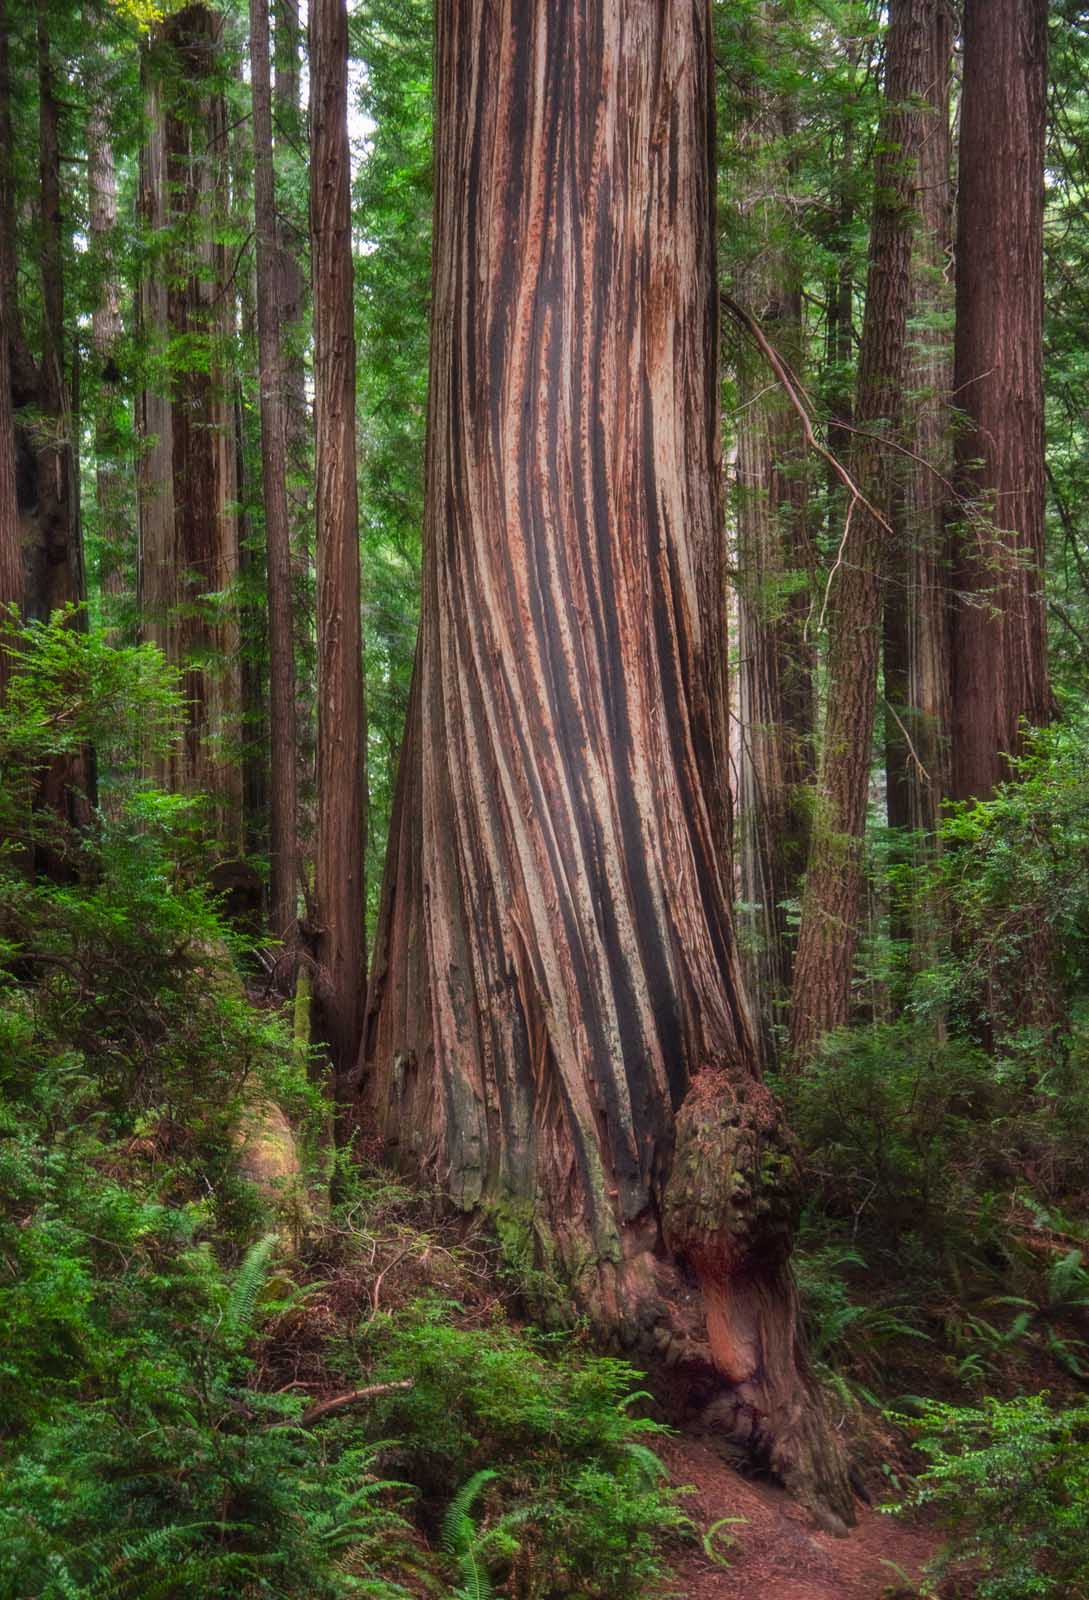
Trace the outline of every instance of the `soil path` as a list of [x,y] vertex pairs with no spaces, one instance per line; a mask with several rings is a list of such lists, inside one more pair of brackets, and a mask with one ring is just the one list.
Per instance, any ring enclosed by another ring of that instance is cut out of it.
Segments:
[[736,1537],[728,1568],[707,1559],[702,1553],[688,1555],[679,1563],[665,1592],[679,1600],[873,1600],[913,1592],[904,1586],[903,1573],[916,1583],[923,1563],[934,1553],[935,1541],[931,1533],[858,1505],[859,1525],[848,1538],[836,1538],[812,1528],[804,1512],[775,1487],[741,1478],[707,1447],[692,1439],[676,1438],[656,1445],[676,1485],[691,1485],[696,1491],[685,1498],[685,1508],[702,1533],[721,1517],[744,1517],[746,1521],[727,1530]]

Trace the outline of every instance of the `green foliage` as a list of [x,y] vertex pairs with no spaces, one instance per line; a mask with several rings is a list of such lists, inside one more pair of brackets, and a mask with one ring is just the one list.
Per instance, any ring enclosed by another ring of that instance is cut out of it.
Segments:
[[840,1032],[826,1037],[812,1071],[785,1085],[795,1129],[813,1159],[814,1204],[831,1213],[860,1219],[867,1233],[873,1229],[894,1243],[904,1232],[924,1231],[939,1213],[951,1226],[978,1182],[985,1154],[976,1136],[1003,1108],[988,1059],[970,1043],[940,1040],[932,1031],[909,1022]]
[[1028,1600],[1032,1595],[1077,1600],[1089,1593],[1089,1549],[1084,1538],[1089,1509],[1089,1404],[1053,1411],[1044,1394],[1007,1400],[989,1398],[977,1407],[960,1408],[929,1402],[918,1419],[900,1419],[916,1437],[916,1445],[928,1462],[906,1501],[891,1509],[932,1507],[951,1534],[951,1542],[935,1565],[935,1576],[970,1574],[980,1600]]
[[360,109],[375,124],[353,197],[357,224],[367,248],[357,259],[359,435],[362,465],[360,502],[365,604],[370,820],[368,861],[369,917],[375,917],[416,641],[424,503],[424,443],[427,393],[432,210],[432,12],[430,0],[367,0],[353,10],[352,44],[364,67]]
[[[510,1593],[524,1600],[561,1592],[603,1600],[630,1596],[661,1572],[660,1538],[687,1525],[655,1454],[642,1442],[664,1431],[659,1424],[632,1414],[638,1376],[625,1361],[590,1356],[569,1336],[524,1334],[501,1322],[485,1327],[457,1326],[457,1306],[426,1300],[374,1333],[380,1351],[376,1370],[383,1381],[412,1376],[413,1387],[382,1400],[382,1427],[402,1440],[404,1472],[431,1494],[453,1494],[467,1466],[473,1469],[473,1498],[491,1482],[496,1517],[483,1531],[510,1530],[515,1514],[525,1557],[508,1550]],[[478,1474],[501,1473],[494,1481]]]

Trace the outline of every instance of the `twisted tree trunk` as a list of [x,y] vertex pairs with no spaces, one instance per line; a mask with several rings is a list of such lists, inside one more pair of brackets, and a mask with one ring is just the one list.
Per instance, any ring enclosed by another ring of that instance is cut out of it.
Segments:
[[799,1348],[789,1258],[796,1169],[777,1106],[760,1080],[730,914],[721,831],[725,748],[723,539],[721,535],[709,10],[682,0],[624,0],[612,9],[571,0],[508,8],[495,0],[446,0],[438,7],[435,248],[424,580],[420,642],[394,812],[362,1054],[365,1100],[391,1150],[439,1180],[461,1208],[498,1207],[570,1286],[570,1300],[622,1344],[667,1355],[731,1431],[838,1527],[852,1518],[842,1462]]

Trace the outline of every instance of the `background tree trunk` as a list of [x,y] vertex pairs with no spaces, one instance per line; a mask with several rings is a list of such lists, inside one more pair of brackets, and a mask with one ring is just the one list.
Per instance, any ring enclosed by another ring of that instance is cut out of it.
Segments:
[[1047,723],[1051,712],[1041,571],[1044,539],[1043,392],[1042,388],[1043,180],[1046,109],[1047,0],[966,0],[958,183],[955,396],[967,419],[957,443],[958,488],[974,505],[974,514],[962,520],[957,533],[953,630],[953,795],[985,799],[1010,771],[1005,757],[1022,749],[1021,718],[1036,726]]
[[173,360],[175,369],[143,389],[139,421],[146,442],[140,461],[140,601],[144,631],[182,671],[187,710],[184,736],[159,779],[178,792],[204,792],[212,800],[214,833],[227,854],[240,852],[243,834],[239,633],[233,591],[239,569],[236,464],[232,405],[222,351],[231,329],[231,302],[226,290],[226,253],[215,232],[227,217],[227,124],[224,97],[217,80],[224,18],[201,3],[171,14],[157,29],[147,57],[147,144],[142,154],[141,197],[144,220],[151,234],[176,229],[183,237],[176,248],[161,246],[141,284],[141,320],[151,362]]
[[857,499],[848,505],[844,530],[828,584],[828,647],[826,697],[810,859],[805,880],[792,1001],[790,1054],[795,1067],[805,1066],[822,1034],[847,1022],[862,900],[862,854],[870,776],[881,632],[882,566],[888,535],[872,508],[889,517],[896,463],[885,438],[896,438],[908,369],[907,323],[919,156],[927,117],[920,108],[930,77],[931,16],[938,0],[892,0],[886,52],[885,104],[879,132],[869,270],[858,383],[852,474],[870,506]]
[[741,984],[716,813],[725,760],[724,633],[709,13],[679,0],[628,0],[610,11],[576,2],[556,8],[445,0],[437,17],[436,208],[422,632],[394,814],[363,1052],[366,1100],[392,1150],[442,1183],[461,1208],[494,1205],[514,1219],[601,1331],[684,1364],[689,1396],[720,1397],[720,1421],[839,1526],[852,1518],[843,1469],[797,1345],[795,1300],[789,1272],[793,1163],[778,1109],[756,1074],[753,1028]]
[[[22,606],[24,587],[22,545],[17,488],[16,447],[11,349],[17,335],[14,211],[12,180],[12,149],[9,65],[9,25],[6,0],[0,0],[0,606]],[[0,649],[0,696],[3,692],[8,672],[8,656]]]
[[[738,346],[737,469],[738,590],[737,715],[741,728],[735,833],[744,916],[751,921],[753,952],[747,962],[750,992],[761,1027],[766,1060],[775,1058],[773,1026],[791,989],[792,948],[785,904],[797,898],[808,853],[809,815],[806,791],[814,776],[815,699],[814,692],[815,649],[806,629],[812,600],[812,548],[807,522],[808,491],[805,441],[797,413],[770,377],[766,361],[743,334]],[[751,155],[755,198],[738,197],[752,233],[753,256],[736,284],[736,296],[758,321],[777,352],[800,374],[804,355],[800,273],[781,244],[787,224],[785,196],[790,179],[782,153],[793,119],[788,101],[754,84],[740,143]],[[766,50],[775,25],[777,8],[770,7],[760,20]]]
[[365,980],[364,891],[366,772],[355,435],[355,353],[347,100],[348,38],[346,0],[313,0],[310,10],[311,123],[311,210],[315,361],[315,421],[318,614],[318,719],[315,893],[317,981],[314,1002],[319,1033],[328,1046],[338,1079],[353,1069],[359,1045]]
[[123,331],[119,286],[112,262],[118,214],[117,182],[108,111],[106,75],[97,72],[88,79],[87,146],[88,214],[91,249],[98,274],[98,296],[92,315],[92,345],[98,368],[99,384],[95,437],[97,531],[102,551],[99,577],[101,592],[115,602],[124,594],[126,558],[130,557],[129,508],[124,476],[117,460],[115,412],[121,403],[117,388],[120,378],[115,359]]
[[[892,510],[896,538],[892,540],[884,612],[885,753],[888,826],[910,831],[910,841],[891,845],[894,860],[920,867],[936,851],[941,804],[950,788],[950,600],[951,568],[947,497],[953,470],[952,201],[950,98],[954,20],[949,3],[938,3],[930,16],[930,68],[925,100],[927,115],[919,154],[918,227],[912,264],[909,364],[903,440],[911,455],[899,458]],[[941,916],[937,903],[920,895],[918,878],[910,876],[906,896],[894,883],[890,889],[892,930],[910,949],[910,967],[917,971],[936,958]]]
[[295,922],[297,889],[295,698],[291,555],[286,475],[288,458],[284,383],[279,324],[268,11],[267,0],[250,0],[251,83],[252,87],[262,481],[264,499],[268,605],[270,744],[270,921],[272,933],[282,939]]

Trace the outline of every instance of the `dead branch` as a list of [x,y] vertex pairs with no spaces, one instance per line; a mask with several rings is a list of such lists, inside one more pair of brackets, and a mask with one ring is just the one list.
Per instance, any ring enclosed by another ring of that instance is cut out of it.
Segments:
[[316,1403],[304,1412],[300,1420],[302,1427],[310,1426],[330,1413],[356,1405],[391,1392],[412,1389],[415,1380],[406,1379],[371,1385],[360,1389],[345,1392]]

